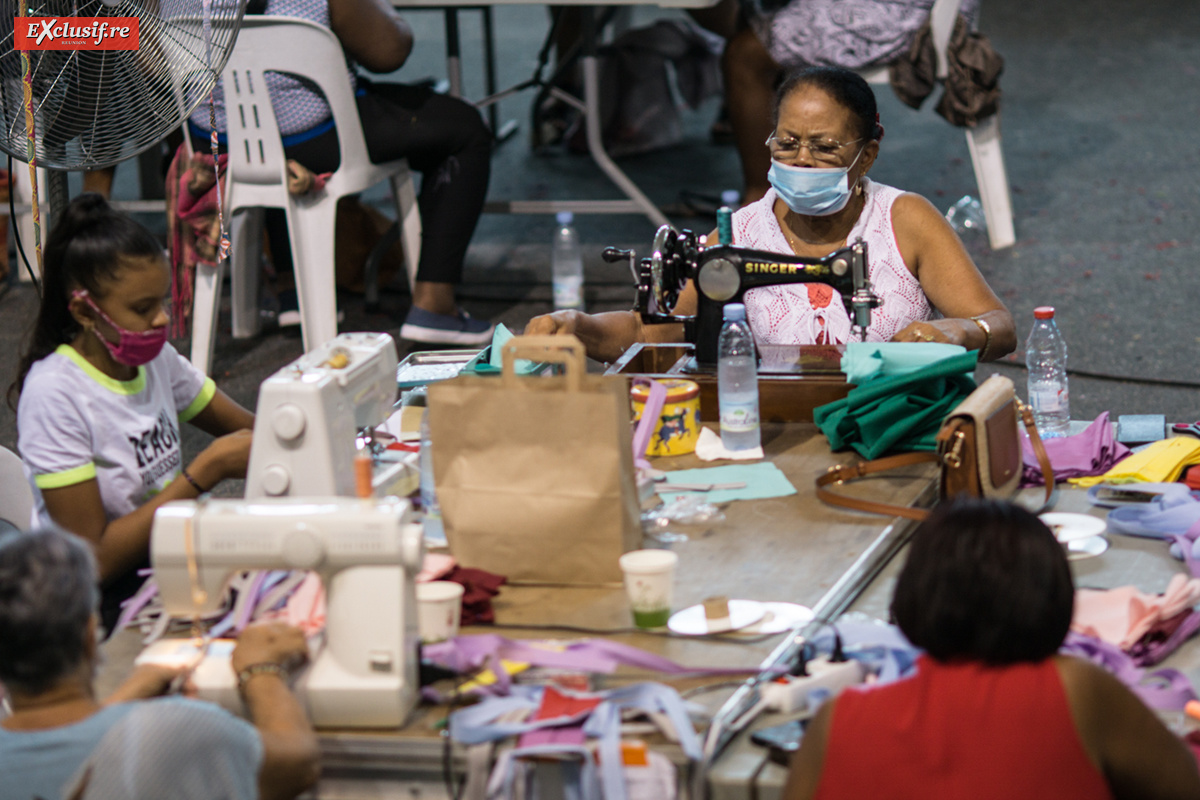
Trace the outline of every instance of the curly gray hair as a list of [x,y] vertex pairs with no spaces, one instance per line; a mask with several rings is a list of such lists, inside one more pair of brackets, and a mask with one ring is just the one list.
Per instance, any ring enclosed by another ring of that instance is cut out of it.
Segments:
[[47,527],[37,531],[0,533],[0,679],[10,690],[35,695],[48,690],[83,661],[85,654],[84,635],[88,621],[97,608],[99,597],[95,559],[85,540],[57,528]]

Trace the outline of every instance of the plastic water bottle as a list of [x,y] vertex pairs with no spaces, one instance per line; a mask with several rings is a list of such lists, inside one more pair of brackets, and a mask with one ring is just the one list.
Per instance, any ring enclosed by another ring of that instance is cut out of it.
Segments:
[[561,211],[556,216],[558,226],[555,234],[552,255],[553,300],[555,309],[583,309],[583,286],[584,278],[581,248],[577,232],[573,225],[573,214],[569,211]]
[[756,355],[752,333],[746,320],[745,307],[739,303],[729,303],[724,308],[724,324],[720,333],[718,351],[718,393],[721,437],[726,450],[744,450],[760,447],[759,403]]
[[1026,343],[1026,360],[1028,371],[1028,396],[1038,433],[1043,439],[1067,436],[1070,420],[1068,381],[1066,370],[1067,347],[1054,318],[1055,309],[1049,305],[1034,309],[1035,322]]
[[432,442],[428,407],[423,413],[420,429],[419,464],[419,495],[424,514],[423,525],[426,543],[434,546],[447,544],[439,503],[437,498],[432,460]]

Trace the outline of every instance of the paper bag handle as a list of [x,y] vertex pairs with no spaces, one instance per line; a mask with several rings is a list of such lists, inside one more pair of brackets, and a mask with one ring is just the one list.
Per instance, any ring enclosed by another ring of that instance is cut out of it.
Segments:
[[502,379],[507,383],[515,383],[518,379],[515,370],[515,360],[519,357],[545,363],[559,363],[564,365],[567,387],[568,391],[577,392],[581,390],[583,376],[586,372],[584,344],[574,335],[549,335],[547,336],[515,336],[502,346]]

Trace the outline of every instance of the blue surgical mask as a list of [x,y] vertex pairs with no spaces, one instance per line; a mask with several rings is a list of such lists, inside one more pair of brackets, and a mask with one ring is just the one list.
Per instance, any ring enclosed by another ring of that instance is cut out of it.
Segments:
[[861,149],[850,166],[843,168],[814,168],[798,167],[773,160],[767,177],[778,195],[794,213],[809,216],[826,216],[834,214],[846,207],[851,196],[851,188],[849,182],[849,172],[861,154]]

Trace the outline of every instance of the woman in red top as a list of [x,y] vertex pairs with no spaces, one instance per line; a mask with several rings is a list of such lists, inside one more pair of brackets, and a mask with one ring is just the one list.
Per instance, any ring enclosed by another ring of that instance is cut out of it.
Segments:
[[1073,611],[1073,582],[1063,549],[1039,518],[1009,503],[972,501],[938,509],[915,533],[892,600],[891,613],[911,643],[925,650],[914,676],[880,687],[848,690],[818,711],[792,764],[785,795],[788,800],[855,798],[961,798],[968,799],[1200,798],[1200,774],[1190,752],[1138,698],[1105,671],[1081,660],[1056,654],[1067,633]]

